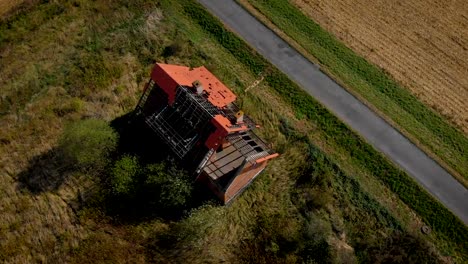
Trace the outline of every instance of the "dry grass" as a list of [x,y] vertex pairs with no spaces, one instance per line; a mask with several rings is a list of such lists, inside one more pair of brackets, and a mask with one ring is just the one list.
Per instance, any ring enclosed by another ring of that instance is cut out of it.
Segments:
[[466,133],[468,133],[468,6],[464,0],[457,0],[448,2],[439,0],[421,1],[360,1],[343,0],[333,1],[309,0],[292,0],[299,8],[328,31],[335,35],[349,47],[368,60],[388,72],[421,100],[461,128]]
[[9,12],[11,10],[16,6],[17,6],[23,2],[25,1],[23,0],[0,0],[0,17],[5,14]]

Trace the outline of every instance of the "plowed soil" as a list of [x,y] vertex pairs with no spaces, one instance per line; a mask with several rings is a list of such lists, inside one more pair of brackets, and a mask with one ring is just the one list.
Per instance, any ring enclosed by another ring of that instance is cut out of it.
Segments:
[[337,37],[356,52],[371,62],[385,70],[406,87],[421,100],[444,116],[468,134],[468,5],[465,0],[444,1],[440,0],[388,1],[380,0],[373,1],[361,0],[336,0],[332,1],[318,0],[290,0],[311,18]]

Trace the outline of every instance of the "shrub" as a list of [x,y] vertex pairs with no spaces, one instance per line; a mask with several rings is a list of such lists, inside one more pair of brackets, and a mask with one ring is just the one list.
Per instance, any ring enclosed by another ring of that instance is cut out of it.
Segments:
[[66,127],[61,138],[59,143],[61,152],[66,163],[83,170],[88,171],[92,169],[97,170],[102,170],[107,164],[110,153],[116,149],[118,137],[117,133],[103,120],[91,119],[87,119],[72,123]]
[[169,166],[165,163],[160,163],[147,166],[146,172],[147,176],[145,183],[147,188],[148,188],[156,195],[153,197],[154,203],[163,208],[174,208],[181,207],[187,204],[187,202],[191,196],[193,187],[188,174],[183,171],[178,169],[173,166]]
[[111,188],[113,193],[117,195],[127,195],[131,193],[133,189],[133,184],[137,175],[140,171],[140,167],[137,158],[133,156],[123,156],[120,160],[116,161],[112,169],[111,174]]

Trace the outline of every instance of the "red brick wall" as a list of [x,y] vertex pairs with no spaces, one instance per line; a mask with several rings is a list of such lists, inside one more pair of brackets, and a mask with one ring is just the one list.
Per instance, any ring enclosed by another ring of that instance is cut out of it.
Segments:
[[231,199],[237,195],[239,191],[240,191],[248,185],[250,181],[252,181],[254,177],[266,167],[267,163],[268,162],[265,162],[258,164],[255,166],[246,167],[234,180],[228,188],[225,193],[225,202],[229,202]]

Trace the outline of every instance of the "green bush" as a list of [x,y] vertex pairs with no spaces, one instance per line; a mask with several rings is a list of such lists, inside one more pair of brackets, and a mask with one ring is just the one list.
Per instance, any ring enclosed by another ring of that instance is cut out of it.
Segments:
[[137,158],[133,156],[127,156],[127,155],[116,161],[112,169],[111,174],[111,188],[113,193],[117,195],[127,195],[131,193],[133,189],[134,182],[136,177],[140,171],[140,167]]
[[102,170],[107,165],[110,154],[116,149],[118,138],[117,134],[104,120],[90,119],[75,122],[67,125],[59,142],[60,149],[66,163],[83,170],[88,171],[93,169],[96,170]]
[[176,208],[186,205],[191,196],[192,190],[193,189],[189,175],[183,171],[178,169],[173,166],[169,166],[165,163],[160,163],[147,166],[146,171],[146,179],[145,183],[147,188],[156,195],[153,197],[154,203],[163,208]]

